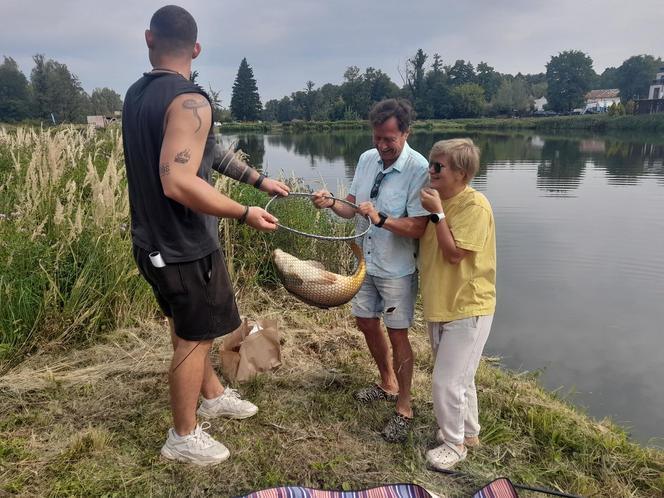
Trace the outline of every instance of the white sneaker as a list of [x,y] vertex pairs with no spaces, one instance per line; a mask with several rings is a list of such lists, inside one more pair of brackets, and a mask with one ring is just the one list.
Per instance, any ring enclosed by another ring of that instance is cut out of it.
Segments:
[[204,399],[197,412],[200,417],[213,418],[223,416],[235,419],[244,419],[253,416],[258,412],[258,408],[252,403],[241,398],[239,393],[234,389],[230,388],[226,388],[221,396],[210,400]]
[[209,429],[210,424],[205,422],[201,425],[197,425],[193,433],[183,436],[179,436],[173,428],[169,429],[167,441],[163,446],[161,450],[161,455],[168,459],[202,466],[215,465],[228,459],[230,455],[229,450],[221,443],[212,438],[205,430]]

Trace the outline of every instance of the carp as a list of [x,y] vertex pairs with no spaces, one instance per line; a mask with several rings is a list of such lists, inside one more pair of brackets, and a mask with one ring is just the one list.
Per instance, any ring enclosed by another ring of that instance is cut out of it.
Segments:
[[308,260],[301,260],[290,254],[279,249],[274,250],[272,256],[278,274],[285,288],[303,302],[324,309],[341,305],[349,302],[359,290],[365,278],[366,272],[366,264],[360,247],[356,243],[351,243],[351,249],[357,260],[357,267],[353,275],[343,276],[326,270],[320,262]]

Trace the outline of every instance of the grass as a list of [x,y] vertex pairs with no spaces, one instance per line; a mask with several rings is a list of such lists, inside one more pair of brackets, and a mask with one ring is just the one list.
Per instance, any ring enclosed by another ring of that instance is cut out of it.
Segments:
[[411,334],[416,355],[414,382],[415,429],[409,441],[401,446],[384,443],[378,433],[393,408],[384,402],[368,409],[353,402],[351,392],[376,378],[373,365],[360,334],[356,331],[346,308],[322,312],[298,303],[281,289],[267,291],[255,288],[240,295],[240,309],[250,317],[277,317],[282,335],[283,365],[276,373],[262,375],[239,388],[261,408],[257,416],[244,421],[213,420],[212,433],[231,448],[231,460],[217,467],[203,469],[162,461],[157,454],[170,424],[166,377],[170,351],[164,322],[145,322],[138,327],[113,331],[101,342],[78,351],[38,353],[12,369],[0,381],[0,490],[20,496],[231,496],[274,485],[294,484],[331,489],[354,489],[387,482],[411,481],[450,497],[468,496],[473,489],[497,476],[507,475],[517,482],[543,486],[587,496],[656,497],[664,492],[664,455],[660,450],[643,448],[630,442],[626,433],[608,421],[595,422],[570,405],[541,389],[532,375],[508,373],[485,359],[477,375],[484,443],[458,469],[472,477],[453,479],[426,469],[423,453],[434,444],[434,422],[430,397],[432,361],[421,316]]
[[[212,432],[231,447],[232,460],[214,469],[199,469],[161,461],[157,455],[170,423],[166,379],[170,353],[165,326],[157,318],[154,299],[134,267],[127,228],[128,208],[119,134],[114,130],[101,132],[64,127],[50,129],[0,128],[0,356],[0,495],[35,496],[229,496],[268,486],[287,483],[329,488],[357,488],[386,482],[414,481],[448,496],[466,496],[481,483],[503,474],[519,482],[540,485],[588,496],[654,497],[664,495],[664,453],[658,449],[641,447],[631,442],[626,432],[608,421],[596,422],[558,397],[541,389],[532,375],[510,373],[485,360],[478,373],[484,444],[459,469],[472,477],[452,479],[425,469],[423,452],[433,445],[434,425],[430,395],[431,359],[420,315],[412,334],[416,357],[414,387],[416,422],[412,438],[404,445],[387,445],[377,434],[393,408],[383,403],[368,410],[352,401],[351,392],[375,379],[375,371],[362,339],[355,329],[347,307],[325,312],[295,302],[278,284],[267,255],[276,244],[287,249],[296,239],[295,253],[332,251],[303,238],[261,235],[235,223],[223,221],[219,230],[243,313],[251,317],[278,317],[282,332],[283,368],[241,387],[261,407],[258,416],[244,422],[215,421]],[[283,220],[300,218],[300,228],[313,231],[329,229],[329,220],[307,213],[305,203],[293,203],[278,214]],[[253,189],[220,181],[216,185],[244,203],[264,205],[268,198]]]

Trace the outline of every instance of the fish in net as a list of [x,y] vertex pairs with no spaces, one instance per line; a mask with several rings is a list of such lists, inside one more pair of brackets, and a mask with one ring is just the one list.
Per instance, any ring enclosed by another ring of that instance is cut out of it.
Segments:
[[[266,210],[278,217],[280,229],[274,235],[273,243],[276,248],[271,255],[277,276],[288,291],[307,304],[323,308],[335,307],[348,303],[359,290],[366,275],[366,264],[362,253],[361,240],[369,227],[369,222],[357,214],[353,220],[341,218],[328,209],[316,209],[310,200],[311,194],[291,192],[287,197],[274,197],[266,206]],[[353,205],[342,199],[337,200]]]

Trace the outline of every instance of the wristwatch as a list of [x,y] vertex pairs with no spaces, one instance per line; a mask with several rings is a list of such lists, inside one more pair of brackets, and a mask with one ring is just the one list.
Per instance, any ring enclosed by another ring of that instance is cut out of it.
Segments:
[[439,212],[441,213],[431,213],[429,217],[431,221],[435,224],[437,224],[445,218],[445,216],[444,212]]
[[379,222],[374,225],[376,227],[381,228],[384,224],[388,217],[385,213],[381,212],[379,212],[378,215],[380,219]]

